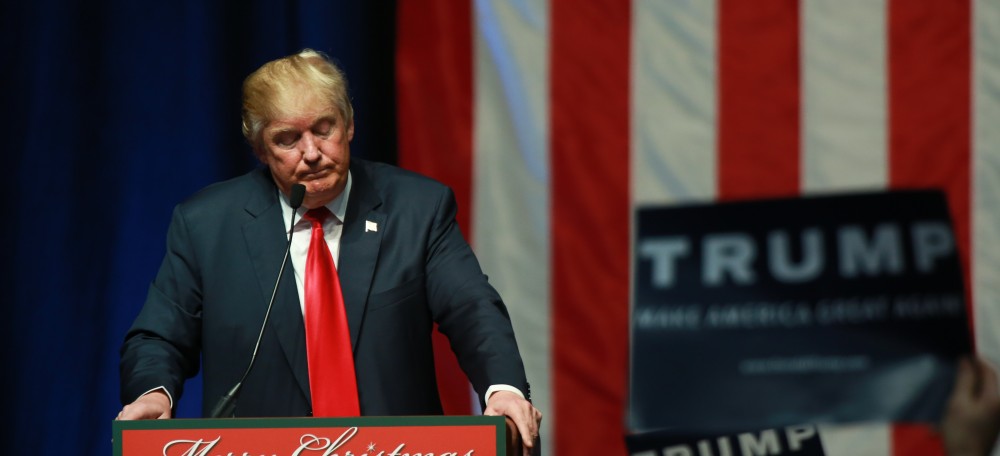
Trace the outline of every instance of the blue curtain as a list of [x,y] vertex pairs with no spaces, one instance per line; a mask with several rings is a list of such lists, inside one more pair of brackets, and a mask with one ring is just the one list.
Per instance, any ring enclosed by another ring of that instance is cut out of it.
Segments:
[[[2,395],[7,454],[110,455],[110,424],[119,409],[118,348],[126,331],[141,306],[164,253],[165,233],[173,205],[207,184],[241,174],[257,165],[240,133],[240,89],[243,78],[264,62],[308,47],[327,52],[345,68],[357,114],[353,154],[392,163],[395,159],[394,74],[394,3],[349,1],[183,0],[152,2],[129,0],[16,0],[0,5],[0,41],[4,49],[0,67],[0,129],[8,175],[2,180],[5,246],[3,280],[5,387]],[[199,416],[200,382],[194,381],[180,402],[178,417]]]

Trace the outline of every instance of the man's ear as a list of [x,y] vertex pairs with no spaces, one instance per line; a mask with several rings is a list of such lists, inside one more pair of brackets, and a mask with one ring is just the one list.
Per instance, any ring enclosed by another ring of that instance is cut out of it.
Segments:
[[268,165],[265,154],[266,150],[263,144],[263,139],[257,141],[253,144],[251,146],[253,154],[262,165]]
[[353,140],[354,130],[354,123],[352,118],[351,120],[347,126],[347,130],[348,140],[349,142]]

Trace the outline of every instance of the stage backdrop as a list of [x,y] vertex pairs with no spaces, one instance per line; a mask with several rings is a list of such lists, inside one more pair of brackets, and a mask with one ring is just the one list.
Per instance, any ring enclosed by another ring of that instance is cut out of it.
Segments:
[[[0,3],[2,137],[10,175],[3,180],[4,252],[2,349],[7,370],[3,411],[8,454],[109,454],[110,421],[118,411],[117,349],[162,258],[165,232],[173,204],[208,183],[242,173],[254,164],[239,132],[239,83],[258,64],[307,46],[328,52],[345,64],[357,110],[355,154],[393,162],[396,140],[395,95],[398,91],[399,162],[453,184],[463,205],[459,220],[510,308],[538,407],[543,410],[546,454],[625,454],[622,432],[626,380],[632,216],[634,206],[894,188],[933,187],[947,191],[966,274],[978,349],[1000,362],[1000,300],[1000,36],[1000,7],[994,0],[766,0],[755,2],[732,0],[407,0],[396,10],[391,2],[280,0],[163,2],[40,0]],[[860,431],[874,450],[902,455],[929,435],[924,427],[881,426]],[[194,416],[198,391],[190,391],[180,414]]]
[[[4,179],[3,319],[4,383],[3,401],[4,454],[110,455],[111,422],[120,408],[118,390],[118,346],[141,305],[164,252],[166,229],[174,205],[206,184],[245,173],[256,164],[240,133],[240,89],[243,78],[263,62],[309,47],[329,53],[342,63],[351,79],[357,126],[353,149],[358,155],[393,161],[395,152],[393,85],[394,6],[392,2],[243,0],[225,1],[38,0],[1,2],[0,41],[4,48],[0,62],[3,155],[8,173]],[[196,383],[181,402],[181,417],[199,414],[200,386]]]
[[[488,274],[508,303],[538,406],[547,413],[543,424],[547,454],[625,454],[622,432],[626,395],[633,207],[644,204],[663,205],[885,189],[936,188],[946,191],[965,275],[978,350],[995,362],[1000,359],[1000,124],[1000,4],[994,0],[758,0],[475,0],[400,1],[397,59],[400,164],[442,179],[457,188],[463,223]],[[854,454],[934,454],[927,427],[875,426],[842,437]]]

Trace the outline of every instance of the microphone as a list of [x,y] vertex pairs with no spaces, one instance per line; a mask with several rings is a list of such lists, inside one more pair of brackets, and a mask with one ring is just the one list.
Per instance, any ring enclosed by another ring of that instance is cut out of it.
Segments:
[[289,255],[292,240],[295,214],[296,210],[302,205],[305,194],[305,186],[301,184],[293,184],[290,190],[289,201],[292,211],[289,227],[288,239],[284,255],[267,308],[255,346],[248,367],[240,379],[228,393],[221,397],[209,415],[210,418],[232,417],[243,382],[251,371],[258,353],[260,344],[276,295]]

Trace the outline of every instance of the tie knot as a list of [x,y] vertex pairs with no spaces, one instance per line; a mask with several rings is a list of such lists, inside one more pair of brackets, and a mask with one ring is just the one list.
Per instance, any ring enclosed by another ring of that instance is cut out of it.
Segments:
[[332,214],[325,206],[321,206],[316,208],[308,210],[302,217],[306,219],[321,224]]

